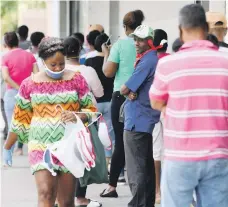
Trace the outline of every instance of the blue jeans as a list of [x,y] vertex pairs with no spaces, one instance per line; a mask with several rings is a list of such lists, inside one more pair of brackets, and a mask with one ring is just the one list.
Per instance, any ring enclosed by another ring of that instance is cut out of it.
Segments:
[[[109,102],[101,102],[103,103],[98,103],[97,105],[99,113],[100,112],[101,112],[106,123],[108,128],[110,138],[111,138],[113,144],[114,146],[115,138],[115,137],[112,124],[111,117],[111,111],[110,106],[111,108],[111,103]],[[105,150],[105,154],[107,158],[110,158],[112,155],[112,149],[110,150]]]
[[[19,90],[13,89],[10,89],[6,90],[4,97],[4,108],[7,122],[8,126],[8,134],[10,129],[13,113],[14,111],[14,109],[16,102],[15,96],[17,95],[18,91]],[[11,148],[13,150],[15,145]]]
[[193,191],[196,190],[197,207],[228,207],[228,159],[212,159],[214,160],[200,161],[173,161],[165,160],[162,173],[161,192],[161,207],[189,207],[192,202]]

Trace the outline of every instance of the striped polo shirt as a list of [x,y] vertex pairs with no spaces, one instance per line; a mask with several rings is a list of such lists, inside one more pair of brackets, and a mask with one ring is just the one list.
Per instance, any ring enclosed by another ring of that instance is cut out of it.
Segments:
[[172,55],[162,58],[159,62],[157,67],[154,81],[149,93],[151,100],[163,101],[167,103],[165,118],[164,140],[165,152],[164,150],[165,159],[180,160],[187,160],[191,161],[221,158],[228,158],[228,53],[220,52],[211,42],[204,40],[188,42],[183,45],[180,51]]

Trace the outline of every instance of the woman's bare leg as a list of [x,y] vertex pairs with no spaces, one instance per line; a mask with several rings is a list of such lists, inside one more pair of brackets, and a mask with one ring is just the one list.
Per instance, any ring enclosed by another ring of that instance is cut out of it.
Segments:
[[51,173],[47,170],[42,170],[35,173],[35,177],[38,194],[38,207],[53,207],[55,203],[55,201],[57,194],[58,178],[56,175],[55,177],[51,175]]
[[76,187],[76,179],[72,174],[68,173],[60,173],[58,181],[58,185],[57,198],[59,207],[75,207],[74,202]]

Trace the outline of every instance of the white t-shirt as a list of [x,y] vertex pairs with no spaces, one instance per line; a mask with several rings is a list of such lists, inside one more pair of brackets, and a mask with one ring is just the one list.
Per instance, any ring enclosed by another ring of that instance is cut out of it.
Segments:
[[[87,83],[88,84],[91,91],[96,98],[99,98],[103,96],[104,94],[104,90],[99,78],[96,72],[93,68],[89,66],[81,65],[75,66],[77,65],[72,65],[66,64],[65,68],[69,70],[76,71],[74,72],[79,71],[81,74],[85,79]],[[95,102],[93,103],[96,103],[96,101],[94,97]]]
[[86,53],[79,58],[82,58],[88,59],[91,58],[96,57],[98,52],[95,50],[96,51],[91,51],[87,53]]
[[[42,60],[38,55],[39,54],[33,54],[34,58],[35,56],[37,67],[38,65],[39,71],[43,71],[44,66]],[[25,51],[32,53],[30,49],[28,49]]]
[[44,66],[42,60],[38,55],[39,54],[33,54],[37,62],[36,62],[38,66],[39,70],[39,71],[43,71]]

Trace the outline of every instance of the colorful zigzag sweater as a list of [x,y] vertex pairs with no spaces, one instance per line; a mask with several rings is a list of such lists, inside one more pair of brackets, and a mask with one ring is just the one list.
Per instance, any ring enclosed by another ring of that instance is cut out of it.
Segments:
[[[34,82],[31,77],[28,78],[23,81],[20,87],[18,95],[16,97],[16,105],[14,111],[11,127],[11,131],[17,134],[19,142],[28,143],[29,159],[33,173],[46,168],[42,165],[43,159],[43,154],[46,148],[46,144],[53,143],[60,140],[64,135],[65,125],[60,122],[61,114],[61,110],[55,107],[60,104],[64,110],[77,112],[78,111],[97,111],[92,102],[92,97],[85,79],[77,72],[71,80],[64,80],[49,82]],[[53,157],[55,170],[58,170],[68,172],[68,171],[57,158]]]

